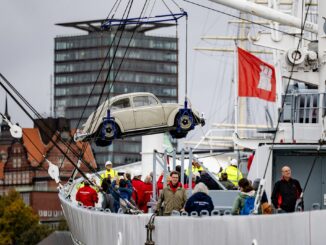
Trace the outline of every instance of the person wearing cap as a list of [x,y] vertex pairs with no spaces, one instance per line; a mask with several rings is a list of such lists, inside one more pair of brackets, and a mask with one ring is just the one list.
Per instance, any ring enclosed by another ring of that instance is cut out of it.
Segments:
[[101,175],[101,179],[110,178],[111,180],[111,181],[116,177],[118,176],[117,171],[115,171],[112,167],[112,163],[111,161],[107,161],[105,164],[105,167],[106,171],[102,174]]
[[139,208],[143,207],[144,203],[144,197],[145,185],[143,181],[141,179],[142,175],[140,170],[135,170],[134,172],[134,176],[132,180],[132,185],[133,189],[132,198],[135,202],[136,204]]
[[230,165],[219,173],[219,178],[223,177],[222,176],[222,173],[227,173],[228,179],[229,180],[237,187],[238,185],[238,181],[243,178],[243,176],[241,172],[238,168],[238,161],[236,159],[232,159],[230,162]]

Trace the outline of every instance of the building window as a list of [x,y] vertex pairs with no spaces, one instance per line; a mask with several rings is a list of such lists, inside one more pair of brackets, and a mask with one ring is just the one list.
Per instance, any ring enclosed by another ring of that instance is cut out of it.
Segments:
[[[21,193],[23,200],[26,205],[30,205],[30,194],[28,193]],[[40,211],[39,212],[40,214]]]
[[41,181],[39,182],[35,182],[35,187],[34,187],[36,191],[47,191],[48,189],[47,182],[45,181]]
[[17,184],[19,184],[23,183],[22,176],[22,174],[18,174],[17,177]]
[[17,159],[15,158],[13,158],[13,168],[17,168]]
[[17,174],[15,172],[13,175],[13,184],[16,184],[17,182]]
[[20,168],[21,166],[21,158],[18,158],[17,161],[17,168]]

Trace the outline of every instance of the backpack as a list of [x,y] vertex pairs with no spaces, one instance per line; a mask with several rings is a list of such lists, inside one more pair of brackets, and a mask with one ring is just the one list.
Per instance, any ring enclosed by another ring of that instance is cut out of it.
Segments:
[[251,214],[254,208],[255,201],[255,197],[253,196],[249,197],[246,197],[244,201],[244,205],[242,209],[240,211],[240,215],[247,215]]

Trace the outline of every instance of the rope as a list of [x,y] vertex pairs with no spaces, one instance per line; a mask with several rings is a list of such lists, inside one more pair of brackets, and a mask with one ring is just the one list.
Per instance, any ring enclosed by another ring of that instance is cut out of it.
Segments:
[[[33,118],[30,114],[22,105],[4,85],[1,81],[0,84],[3,88],[10,96],[16,103],[25,113],[32,121],[33,119]],[[64,151],[59,146],[52,138],[48,133],[47,131],[43,130],[39,122],[35,121],[35,124],[44,132],[46,136],[58,149],[63,155],[64,153]],[[78,167],[72,160],[70,157],[66,156],[67,158],[71,163],[86,180],[87,178],[87,177]],[[82,162],[88,167],[94,171],[94,170],[89,164],[84,161]],[[1,77],[11,85],[3,76],[4,75],[0,74]],[[64,143],[66,143],[60,139],[62,138],[57,138],[60,140]],[[19,95],[21,96],[20,93]],[[74,153],[73,150],[72,152]]]
[[[304,26],[306,22],[307,18],[307,17],[312,0],[310,0],[307,11],[305,16],[304,21],[301,28],[300,37],[296,50],[297,51],[299,50],[301,43],[303,39]],[[269,163],[274,146],[275,145],[276,133],[275,133],[273,137],[273,139],[270,151],[269,152],[269,153],[266,166],[264,172],[263,178],[265,178],[269,164]],[[290,83],[290,82],[292,79],[293,74],[294,70],[294,62],[291,67],[290,75],[289,77],[287,86],[284,94],[286,95],[288,91]],[[285,98],[282,103],[281,110],[280,110],[276,128],[276,132],[278,131],[281,117],[283,112],[285,103]],[[297,58],[298,52],[296,52],[295,55],[294,60],[298,59]]]
[[[182,0],[184,1],[197,6],[200,7],[211,10],[212,11],[220,13],[224,15],[225,15],[239,19],[253,24],[261,26],[265,28],[280,32],[286,35],[293,36],[294,36],[295,38],[296,34],[289,33],[269,26],[264,25],[260,23],[254,22],[254,21],[243,18],[240,17],[235,15],[231,14],[215,9],[209,7],[193,2],[189,0]],[[311,40],[304,38],[303,38],[304,40],[311,41]]]

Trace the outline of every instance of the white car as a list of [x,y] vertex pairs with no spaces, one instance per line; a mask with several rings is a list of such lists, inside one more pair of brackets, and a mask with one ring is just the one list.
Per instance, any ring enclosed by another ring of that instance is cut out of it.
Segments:
[[156,96],[150,93],[140,92],[136,93],[132,93],[116,96],[106,101],[98,107],[96,111],[91,114],[84,125],[82,130],[77,130],[75,137],[75,141],[86,141],[94,139],[97,145],[102,146],[109,145],[114,138],[121,138],[129,136],[143,135],[168,132],[175,138],[181,138],[186,136],[189,131],[199,124],[204,125],[205,121],[197,112],[191,109],[184,109],[184,106],[176,103],[161,103]]

